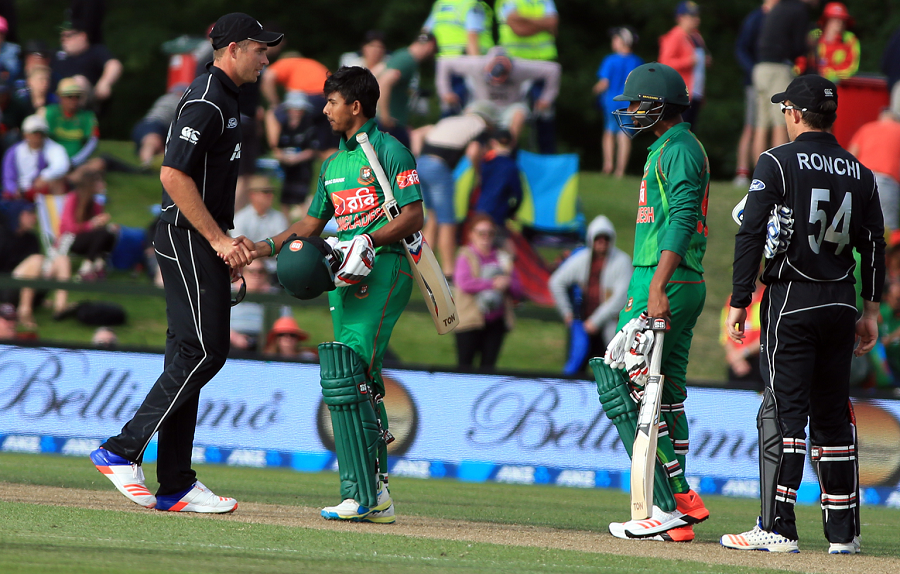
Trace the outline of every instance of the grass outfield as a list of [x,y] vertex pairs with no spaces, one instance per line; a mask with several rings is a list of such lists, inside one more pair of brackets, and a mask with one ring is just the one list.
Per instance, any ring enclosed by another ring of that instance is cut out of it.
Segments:
[[[801,554],[788,556],[723,550],[716,542],[722,533],[747,530],[758,510],[758,502],[717,496],[705,499],[713,518],[695,528],[698,540],[688,545],[616,540],[606,533],[606,522],[622,518],[628,506],[627,495],[617,491],[544,486],[466,483],[393,477],[391,482],[398,513],[396,525],[343,524],[318,519],[317,508],[336,502],[337,479],[335,473],[299,473],[289,470],[197,465],[199,477],[216,492],[236,497],[241,505],[232,516],[183,515],[146,511],[124,500],[85,458],[0,453],[0,573],[179,572],[357,572],[372,567],[399,572],[462,572],[502,574],[524,572],[663,572],[681,574],[790,571],[879,573],[900,571],[896,542],[900,524],[900,511],[881,508],[863,508],[863,557],[827,556],[818,507],[798,506]],[[145,468],[151,490],[155,466],[149,463]]]
[[[708,291],[706,307],[696,326],[688,373],[691,382],[724,381],[726,370],[724,355],[718,340],[720,312],[729,291],[735,227],[729,212],[745,192],[725,182],[712,182],[708,215],[710,231],[708,251],[704,261]],[[517,371],[560,372],[565,361],[566,332],[562,322],[521,318],[506,339],[497,368]],[[617,228],[618,246],[627,253],[632,252],[634,233],[634,216],[640,179],[632,176],[620,180],[594,172],[582,172],[580,182],[582,210],[588,221],[599,214],[607,214]],[[429,316],[423,313],[405,312],[392,335],[391,349],[403,361],[417,365],[456,366],[454,337],[436,335]],[[116,329],[121,345],[146,346],[161,349],[165,339],[165,307],[162,297],[107,295],[71,292],[71,300],[106,299],[123,305],[129,313],[129,323]],[[133,175],[111,172],[108,176],[108,209],[114,222],[133,227],[145,227],[152,219],[149,208],[159,202],[161,189],[157,175]],[[37,309],[36,316],[42,339],[86,344],[90,342],[93,329],[72,319],[53,323],[48,309]],[[301,326],[311,334],[310,343],[333,339],[330,317],[325,300],[317,307],[295,307],[294,314]],[[113,154],[127,161],[134,161],[131,143],[103,141],[100,147],[101,152]],[[128,273],[118,272],[110,276],[109,281],[135,281]],[[420,298],[418,291],[414,289],[413,298]]]

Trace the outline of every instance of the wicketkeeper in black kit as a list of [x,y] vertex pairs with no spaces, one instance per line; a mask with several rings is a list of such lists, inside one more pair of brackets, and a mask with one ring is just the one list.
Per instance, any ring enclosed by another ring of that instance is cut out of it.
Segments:
[[[781,106],[791,143],[765,151],[759,158],[743,211],[743,220],[735,241],[732,297],[726,325],[730,339],[739,343],[762,254],[767,258],[761,281],[767,286],[761,306],[761,370],[766,386],[757,420],[759,435],[761,515],[754,529],[743,534],[722,536],[721,545],[734,549],[799,552],[794,508],[807,452],[805,426],[810,423],[810,456],[820,483],[823,524],[831,555],[860,553],[859,493],[856,424],[848,395],[851,358],[871,351],[877,339],[877,320],[885,275],[883,218],[874,174],[839,145],[829,130],[837,117],[837,89],[833,83],[815,74],[795,78],[784,92],[773,95],[770,101]],[[858,317],[854,284],[854,249],[860,254],[863,313]]]
[[[91,454],[92,463],[130,500],[145,507],[168,511],[216,513],[232,512],[238,505],[234,498],[217,496],[196,479],[191,462],[200,391],[224,365],[229,348],[231,294],[230,283],[239,278],[241,268],[254,259],[253,243],[245,237],[233,239],[225,233],[232,227],[241,145],[240,113],[238,99],[241,84],[255,82],[267,61],[266,50],[280,42],[283,35],[265,31],[255,19],[239,12],[220,17],[210,34],[215,57],[207,72],[195,78],[178,105],[175,119],[170,126],[160,178],[163,185],[162,212],[153,242],[165,286],[168,328],[166,341],[165,368],[134,415],[118,436],[112,437]],[[159,432],[157,474],[159,489],[154,497],[145,486],[141,463],[149,443]]]

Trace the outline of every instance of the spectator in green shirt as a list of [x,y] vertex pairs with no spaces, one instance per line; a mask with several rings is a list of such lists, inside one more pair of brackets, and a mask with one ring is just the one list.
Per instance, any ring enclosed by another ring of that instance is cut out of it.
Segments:
[[75,78],[65,78],[59,82],[57,90],[60,103],[47,105],[46,118],[49,128],[49,137],[66,148],[72,166],[69,176],[69,181],[77,182],[85,171],[104,171],[106,167],[104,160],[100,158],[90,158],[96,149],[99,139],[99,132],[97,118],[94,112],[81,108],[81,100],[84,90]]
[[392,135],[408,148],[410,144],[408,124],[411,81],[416,75],[422,62],[433,57],[437,50],[435,38],[432,33],[421,33],[408,48],[400,49],[393,52],[388,61],[385,70],[378,75],[380,94],[377,111],[379,129]]

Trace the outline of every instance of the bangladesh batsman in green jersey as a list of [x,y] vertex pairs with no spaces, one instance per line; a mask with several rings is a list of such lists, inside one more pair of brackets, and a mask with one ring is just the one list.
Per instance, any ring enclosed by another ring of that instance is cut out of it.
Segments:
[[[393,327],[408,302],[412,286],[411,275],[402,244],[397,242],[377,247],[373,271],[360,284],[329,291],[335,340],[347,344],[361,356],[369,366],[369,375],[382,394],[381,368],[382,360]],[[388,220],[383,210],[384,194],[364,153],[354,138],[342,138],[338,151],[323,162],[317,188],[308,213],[314,217],[325,220],[335,217],[338,227],[338,240],[345,241],[363,233],[371,233],[387,224]],[[378,130],[374,118],[359,129],[367,134],[391,183],[394,196],[400,207],[422,200],[415,160],[410,151],[393,137]]]

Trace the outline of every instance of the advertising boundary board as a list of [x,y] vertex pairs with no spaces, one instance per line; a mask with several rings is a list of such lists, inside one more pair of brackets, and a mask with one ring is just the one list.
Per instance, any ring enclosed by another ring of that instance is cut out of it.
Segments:
[[[495,482],[628,489],[630,464],[616,432],[601,410],[592,381],[457,373],[394,368],[384,371],[390,427],[397,439],[390,447],[389,471],[394,475],[424,478],[448,478],[470,482]],[[107,437],[116,434],[133,413],[162,368],[162,355],[156,353],[0,345],[0,451],[85,456]],[[202,393],[193,460],[198,462],[238,466],[291,468],[300,471],[336,470],[328,412],[321,401],[317,364],[231,359]],[[701,493],[755,498],[759,494],[755,420],[760,396],[752,391],[691,386],[686,404],[691,426],[691,441],[686,473],[693,488]],[[864,504],[900,507],[900,400],[854,399],[860,439],[861,498]],[[807,463],[797,501],[803,504],[819,503],[819,490],[813,468]],[[156,457],[156,442],[152,442],[143,460],[151,463]]]

